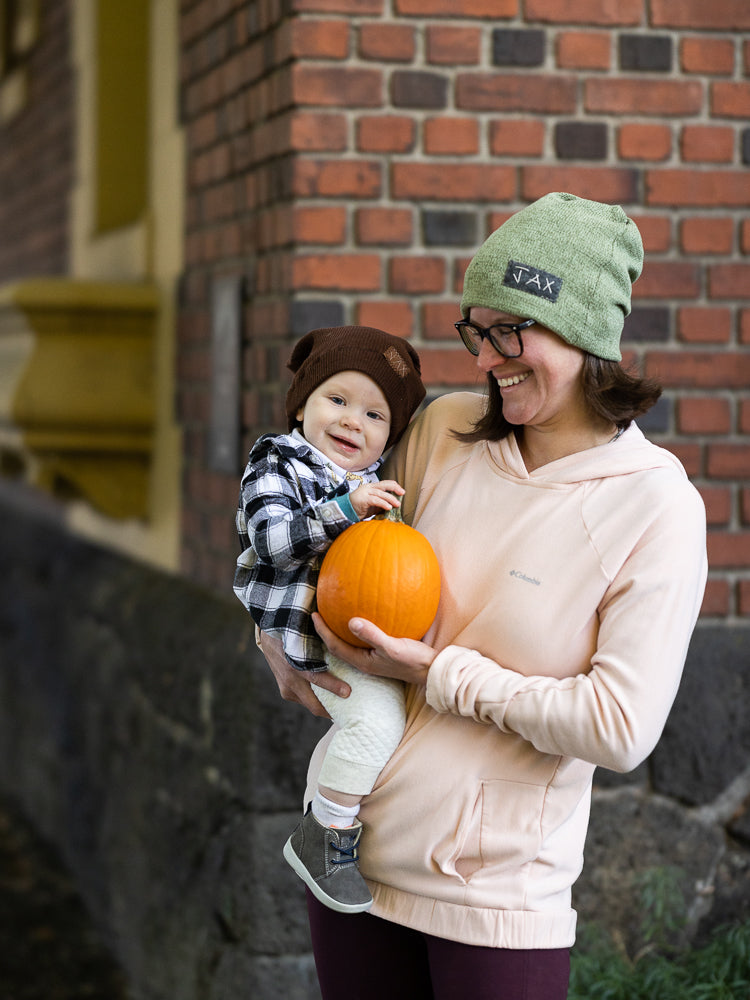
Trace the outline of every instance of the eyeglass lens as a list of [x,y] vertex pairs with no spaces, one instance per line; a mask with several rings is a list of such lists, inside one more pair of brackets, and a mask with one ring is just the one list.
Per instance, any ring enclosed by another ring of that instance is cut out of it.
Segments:
[[468,322],[463,322],[456,324],[464,344],[473,355],[478,355],[481,349],[482,340],[487,337],[495,350],[504,357],[517,357],[521,355],[523,349],[520,337],[516,329],[497,326],[489,328],[482,328]]

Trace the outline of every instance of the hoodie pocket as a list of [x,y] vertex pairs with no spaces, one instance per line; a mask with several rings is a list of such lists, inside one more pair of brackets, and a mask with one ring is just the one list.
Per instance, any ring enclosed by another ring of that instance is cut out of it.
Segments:
[[501,779],[482,781],[474,795],[468,799],[456,830],[436,846],[432,859],[443,873],[467,884],[480,869],[486,873],[521,867],[538,856],[542,841],[541,822],[546,786]]
[[501,871],[510,868],[519,868],[538,857],[542,842],[542,815],[547,786],[500,779],[482,783],[482,810],[480,848],[483,869]]
[[457,879],[464,885],[475,871],[481,867],[480,844],[482,805],[482,787],[481,784],[467,800],[462,810],[456,830],[446,831],[444,838],[437,843],[432,854],[432,859],[443,874]]

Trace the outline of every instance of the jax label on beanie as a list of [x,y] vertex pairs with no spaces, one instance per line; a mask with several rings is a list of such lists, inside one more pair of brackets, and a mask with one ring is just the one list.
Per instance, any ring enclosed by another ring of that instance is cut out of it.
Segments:
[[506,269],[503,284],[547,300],[551,302],[557,301],[563,282],[561,277],[529,265],[510,260]]

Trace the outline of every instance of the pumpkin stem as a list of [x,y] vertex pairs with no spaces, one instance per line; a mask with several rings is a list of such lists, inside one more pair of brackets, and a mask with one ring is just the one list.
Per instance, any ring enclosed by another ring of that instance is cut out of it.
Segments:
[[394,522],[402,522],[402,518],[400,506],[398,507],[392,508],[383,515],[383,519],[387,519]]

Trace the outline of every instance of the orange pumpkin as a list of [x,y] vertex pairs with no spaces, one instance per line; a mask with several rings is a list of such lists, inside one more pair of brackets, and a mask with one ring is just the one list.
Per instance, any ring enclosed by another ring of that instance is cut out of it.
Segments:
[[421,639],[435,618],[440,595],[440,572],[436,555],[426,537],[402,521],[399,510],[395,509],[386,516],[360,522],[349,527],[332,543],[323,560],[317,586],[317,607],[324,621],[336,635],[353,645],[364,648],[368,645],[349,632],[348,623],[352,617],[366,618],[391,636]]

